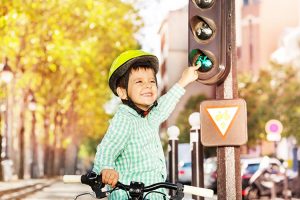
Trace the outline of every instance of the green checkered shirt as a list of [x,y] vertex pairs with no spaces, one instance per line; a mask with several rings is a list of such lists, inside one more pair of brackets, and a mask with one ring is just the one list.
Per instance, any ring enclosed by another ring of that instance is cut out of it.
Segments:
[[[104,169],[115,169],[119,174],[119,182],[126,184],[130,184],[130,181],[138,181],[143,182],[145,186],[159,182],[165,181],[167,173],[166,172],[166,166],[164,154],[160,140],[159,133],[159,127],[162,122],[166,120],[174,109],[181,96],[184,94],[185,90],[176,83],[167,93],[158,99],[158,105],[152,109],[148,115],[144,118],[139,115],[135,110],[126,105],[122,104],[119,107],[116,113],[110,122],[110,125],[103,139],[97,148],[97,152],[95,156],[93,171],[98,174]],[[110,195],[109,199],[120,200],[128,198],[123,190],[117,190]],[[161,200],[163,196],[155,194],[147,195],[151,200],[154,199]]]

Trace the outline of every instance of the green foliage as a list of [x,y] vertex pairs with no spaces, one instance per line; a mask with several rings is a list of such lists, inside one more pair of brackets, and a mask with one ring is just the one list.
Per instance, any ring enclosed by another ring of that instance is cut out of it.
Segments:
[[202,94],[200,95],[190,97],[186,104],[185,105],[183,111],[180,112],[177,119],[176,124],[180,130],[179,141],[181,143],[189,143],[190,134],[190,128],[191,128],[188,120],[191,113],[192,114],[194,112],[199,112],[200,108],[200,103],[207,98]]
[[[133,6],[120,0],[113,1],[107,0],[85,0],[45,1],[29,0],[23,1],[13,0],[11,1],[1,1],[0,8],[0,57],[8,57],[10,65],[15,74],[15,89],[23,91],[24,96],[28,90],[33,91],[38,105],[37,115],[42,116],[50,116],[50,125],[55,125],[54,115],[59,111],[63,119],[63,135],[67,138],[71,137],[73,142],[80,143],[82,138],[87,137],[86,144],[94,144],[94,140],[98,142],[105,132],[110,117],[104,111],[103,105],[111,96],[106,77],[112,60],[122,51],[139,47],[134,35],[142,24],[141,19]],[[43,124],[43,118],[39,117],[38,123]]]
[[247,103],[249,145],[254,145],[258,139],[266,139],[265,126],[266,122],[271,119],[277,119],[281,121],[284,127],[282,136],[288,136],[292,135],[296,137],[299,143],[300,139],[300,126],[297,124],[300,118],[300,85],[299,72],[294,68],[290,66],[282,66],[273,64],[272,68],[267,70],[261,70],[258,77],[251,77],[245,74],[239,77],[240,89],[240,97],[245,99]]

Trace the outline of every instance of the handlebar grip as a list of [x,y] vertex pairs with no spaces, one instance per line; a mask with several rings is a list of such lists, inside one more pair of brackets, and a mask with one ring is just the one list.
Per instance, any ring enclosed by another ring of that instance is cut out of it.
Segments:
[[186,193],[199,196],[210,198],[212,198],[214,194],[213,190],[209,189],[196,187],[187,185],[184,185],[183,190],[184,193]]
[[63,178],[63,182],[66,183],[81,183],[81,175],[64,175]]

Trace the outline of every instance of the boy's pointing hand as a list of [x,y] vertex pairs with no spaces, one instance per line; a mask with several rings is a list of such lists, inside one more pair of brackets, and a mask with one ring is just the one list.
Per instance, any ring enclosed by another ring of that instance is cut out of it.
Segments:
[[201,64],[200,64],[196,66],[191,66],[184,70],[180,79],[178,82],[179,85],[183,87],[187,86],[190,83],[198,79],[198,74],[197,70],[201,67]]

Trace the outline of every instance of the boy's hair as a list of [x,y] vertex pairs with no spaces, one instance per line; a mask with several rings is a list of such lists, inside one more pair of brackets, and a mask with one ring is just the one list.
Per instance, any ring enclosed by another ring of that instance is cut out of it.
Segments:
[[124,75],[117,80],[117,87],[119,87],[123,88],[127,90],[128,89],[128,85],[130,73],[134,70],[142,69],[146,70],[147,69],[152,69],[155,79],[156,85],[157,83],[157,81],[155,72],[152,66],[151,67],[148,63],[142,62],[144,63],[136,63],[130,67]]

